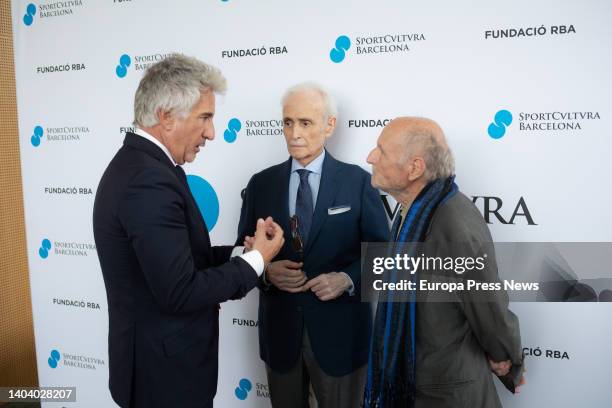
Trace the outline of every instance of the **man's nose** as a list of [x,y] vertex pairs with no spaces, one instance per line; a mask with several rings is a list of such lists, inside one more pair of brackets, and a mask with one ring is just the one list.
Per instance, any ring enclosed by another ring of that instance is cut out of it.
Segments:
[[294,126],[291,130],[291,135],[292,139],[296,140],[297,139],[303,138],[302,136],[304,132],[303,131],[299,126]]
[[203,133],[203,140],[202,142],[203,144],[206,139],[213,141],[215,137],[215,131],[214,124],[209,125],[211,126],[206,127]]
[[368,154],[367,159],[367,163],[370,164],[374,164],[374,150],[373,150]]

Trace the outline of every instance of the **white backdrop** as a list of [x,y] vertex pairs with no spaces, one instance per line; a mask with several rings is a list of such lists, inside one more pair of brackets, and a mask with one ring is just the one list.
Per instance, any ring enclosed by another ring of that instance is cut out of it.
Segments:
[[[603,0],[489,1],[298,1],[198,0],[169,2],[160,0],[12,1],[21,151],[32,297],[40,386],[77,386],[77,404],[42,404],[46,406],[113,407],[108,388],[106,296],[91,229],[93,200],[101,173],[122,143],[125,130],[131,126],[133,95],[146,65],[173,51],[195,56],[222,69],[230,89],[217,103],[216,137],[186,169],[196,197],[208,203],[204,211],[208,223],[214,221],[215,194],[220,208],[211,236],[216,245],[234,242],[241,204],[240,193],[253,173],[288,158],[280,128],[280,97],[286,87],[308,79],[325,84],[339,100],[338,130],[327,146],[337,158],[369,168],[365,160],[381,129],[381,121],[401,115],[423,115],[437,120],[445,130],[456,157],[458,184],[488,218],[494,238],[500,241],[612,241],[609,182],[612,147],[609,130],[612,107],[612,3]],[[534,304],[512,304],[520,318],[523,342],[530,355],[539,348],[543,354],[528,356],[527,383],[519,397],[500,390],[505,407],[612,407],[609,374],[612,358],[608,345],[612,334],[611,305],[602,303]],[[265,372],[257,352],[257,290],[242,300],[221,305],[219,386],[215,404],[221,407],[269,407]],[[234,142],[225,141],[224,133],[233,117],[241,123]],[[216,194],[196,187],[209,182]],[[555,358],[554,352],[567,353],[569,358]]]

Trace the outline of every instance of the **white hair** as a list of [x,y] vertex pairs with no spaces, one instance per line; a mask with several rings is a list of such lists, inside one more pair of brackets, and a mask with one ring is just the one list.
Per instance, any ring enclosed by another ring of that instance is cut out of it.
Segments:
[[226,80],[220,70],[197,59],[180,54],[172,54],[163,60],[150,66],[141,80],[135,95],[134,106],[134,125],[150,127],[159,123],[158,112],[169,112],[183,118],[188,115],[200,99],[202,92],[211,91],[217,93],[223,93],[226,89]]
[[304,92],[314,92],[320,94],[323,100],[324,106],[324,119],[326,120],[332,117],[337,118],[338,113],[336,101],[324,87],[314,82],[302,82],[287,89],[283,95],[281,102],[281,107],[285,106],[288,98],[295,93]]

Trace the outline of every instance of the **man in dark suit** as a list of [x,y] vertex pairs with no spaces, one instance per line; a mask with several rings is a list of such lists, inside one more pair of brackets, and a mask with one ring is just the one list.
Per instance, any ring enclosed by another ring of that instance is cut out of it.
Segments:
[[300,84],[288,90],[283,99],[284,133],[290,157],[286,162],[268,168],[253,176],[247,186],[239,227],[239,238],[253,233],[256,220],[264,214],[271,215],[291,237],[273,262],[268,263],[260,286],[259,323],[260,356],[266,362],[272,405],[277,408],[308,407],[309,382],[313,389],[320,408],[352,408],[359,405],[363,388],[371,325],[371,313],[369,305],[360,301],[360,242],[387,240],[388,235],[387,220],[379,194],[371,185],[369,174],[359,167],[335,160],[324,148],[325,141],[332,135],[336,121],[335,103],[327,92],[315,84]]
[[[516,393],[523,382],[523,361],[518,319],[508,308],[508,294],[502,290],[483,295],[473,291],[456,292],[446,297],[449,301],[426,301],[427,296],[424,292],[417,303],[379,303],[375,322],[373,344],[365,396],[365,407],[480,408],[501,407],[491,372],[495,373],[509,390]],[[423,242],[428,256],[446,257],[491,247],[492,239],[487,226],[474,204],[458,190],[454,180],[454,161],[441,128],[432,120],[421,118],[399,118],[390,122],[383,130],[367,160],[373,167],[372,184],[392,195],[402,206],[402,210],[392,229],[392,240],[402,242]],[[447,273],[450,279],[474,278],[486,282],[499,282],[493,255],[479,275]],[[433,275],[420,269],[416,275],[418,289],[420,280],[447,278]],[[402,319],[395,320],[396,313],[405,312]],[[393,349],[394,344],[401,344],[400,349]]]
[[122,407],[211,407],[217,384],[218,344],[218,311],[220,302],[242,297],[255,286],[264,266],[278,251],[284,242],[282,229],[270,219],[258,221],[251,240],[253,250],[243,255],[243,249],[229,246],[212,247],[205,222],[191,194],[181,164],[192,161],[205,141],[214,139],[213,117],[215,109],[215,92],[224,92],[225,80],[218,70],[193,58],[173,55],[149,68],[140,83],[135,95],[135,132],[126,134],[124,144],[109,164],[99,184],[94,205],[93,223],[95,240],[107,293],[109,316],[109,386],[113,399]]

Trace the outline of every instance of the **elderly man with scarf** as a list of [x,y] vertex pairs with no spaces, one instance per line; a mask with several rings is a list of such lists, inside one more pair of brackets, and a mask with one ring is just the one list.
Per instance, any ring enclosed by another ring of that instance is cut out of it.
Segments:
[[[379,301],[374,326],[364,403],[365,407],[388,408],[402,407],[451,408],[465,407],[476,408],[502,407],[492,379],[494,373],[510,391],[516,393],[523,382],[523,361],[518,319],[508,308],[508,297],[505,291],[497,291],[483,302],[473,298],[476,294],[465,291],[452,302],[416,302],[417,294],[403,302]],[[391,238],[396,252],[409,247],[402,244],[419,242],[440,248],[450,248],[453,243],[467,243],[479,247],[493,241],[488,228],[474,204],[460,192],[454,181],[454,161],[441,128],[433,120],[406,117],[393,120],[384,128],[367,160],[373,166],[372,185],[392,195],[402,206],[401,214],[394,222]],[[483,279],[490,281],[498,281],[497,269],[493,260],[492,265],[483,271]]]

